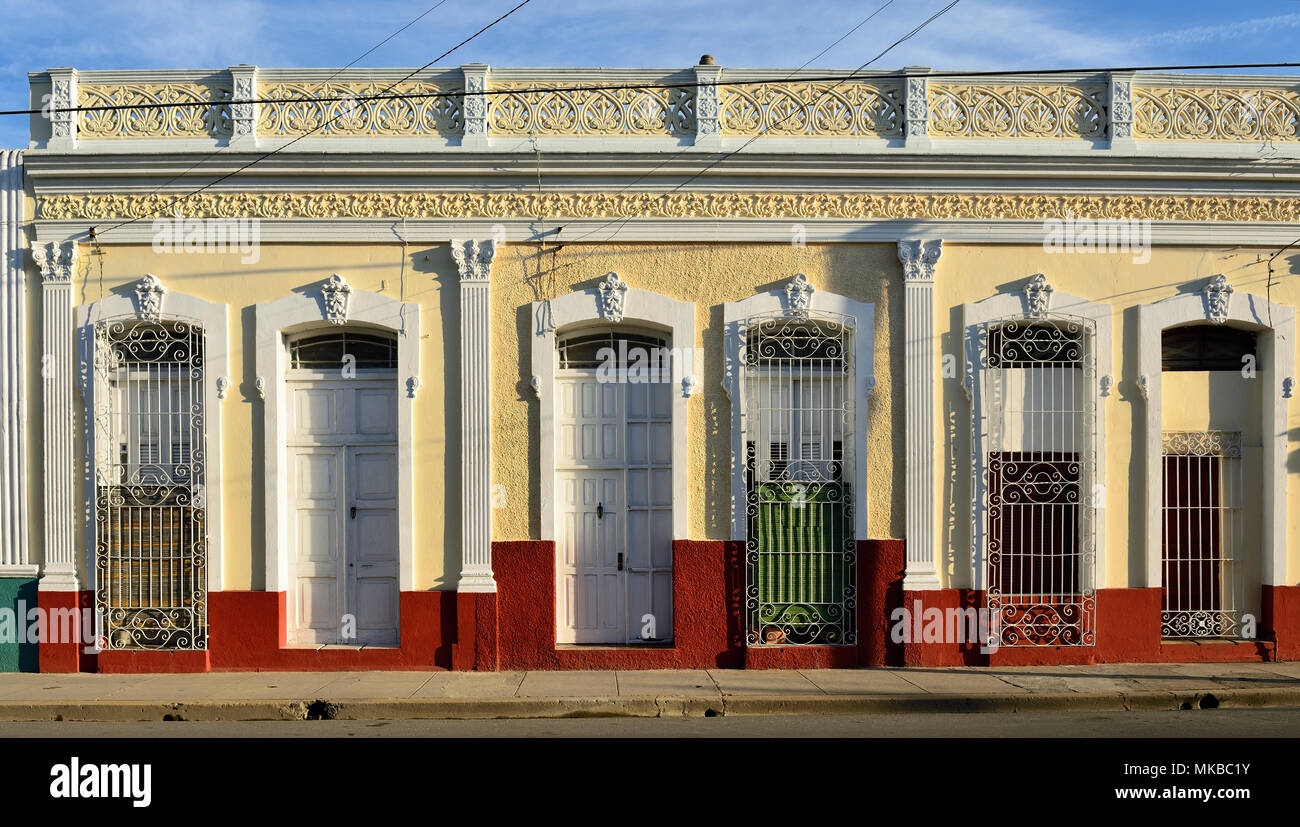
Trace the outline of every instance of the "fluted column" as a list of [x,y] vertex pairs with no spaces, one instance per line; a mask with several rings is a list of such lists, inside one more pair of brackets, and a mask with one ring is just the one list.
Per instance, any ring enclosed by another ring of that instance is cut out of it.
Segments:
[[496,592],[491,564],[492,519],[491,500],[491,358],[490,269],[496,250],[496,241],[453,241],[452,250],[460,274],[460,361],[462,504],[462,553],[461,576],[457,587],[460,592]]
[[77,253],[75,241],[32,246],[33,257],[41,272],[42,284],[42,346],[43,446],[44,564],[39,589],[51,591],[75,591],[79,587],[76,575],[73,432],[73,371],[72,276]]
[[935,487],[934,442],[934,409],[935,363],[933,303],[934,270],[941,253],[941,241],[913,241],[899,241],[898,254],[903,265],[905,298],[904,377],[905,403],[906,561],[903,587],[905,591],[933,590],[941,587],[936,568],[934,491]]
[[23,261],[23,176],[22,153],[18,151],[0,151],[0,577],[33,577],[39,572],[29,559],[27,510],[26,399],[25,389],[26,301]]

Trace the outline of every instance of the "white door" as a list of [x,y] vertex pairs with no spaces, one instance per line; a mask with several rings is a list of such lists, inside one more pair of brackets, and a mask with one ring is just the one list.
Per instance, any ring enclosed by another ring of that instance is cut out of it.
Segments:
[[557,570],[557,611],[559,642],[576,643],[620,643],[625,641],[623,555],[625,530],[621,472],[586,472],[557,473],[557,485],[563,514],[558,545],[559,563]]
[[289,642],[307,644],[397,645],[398,641],[398,549],[396,499],[396,389],[394,380],[319,379],[289,381],[287,389],[290,428],[288,439],[291,516],[289,520],[294,566],[289,602],[291,624]]
[[557,557],[556,580],[557,643],[615,643],[664,641],[671,638],[672,493],[671,480],[671,398],[668,383],[601,382],[593,375],[575,372],[557,377],[557,429],[555,497],[557,513]]

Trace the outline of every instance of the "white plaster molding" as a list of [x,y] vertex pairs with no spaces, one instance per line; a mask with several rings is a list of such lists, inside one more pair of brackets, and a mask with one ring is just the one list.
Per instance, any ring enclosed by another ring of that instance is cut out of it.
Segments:
[[238,65],[229,67],[232,83],[232,99],[238,101],[250,101],[246,103],[235,103],[231,105],[232,132],[230,146],[248,145],[257,146],[258,124],[260,117],[261,104],[255,102],[258,98],[258,67],[253,65]]
[[217,395],[218,399],[224,401],[227,395],[229,389],[232,385],[231,381],[228,376],[222,375],[217,378]]
[[497,243],[495,239],[484,242],[473,240],[452,242],[451,250],[459,271],[460,325],[461,473],[461,570],[456,590],[464,592],[491,593],[497,591],[491,562],[492,526],[492,419],[490,270],[497,251]]
[[1051,301],[1054,290],[1051,284],[1047,282],[1045,275],[1040,273],[1031,277],[1023,289],[1026,317],[1045,318],[1051,309]]
[[[985,589],[984,570],[987,524],[987,510],[984,475],[991,406],[984,384],[980,350],[987,347],[985,330],[989,323],[1011,318],[1038,319],[1087,319],[1094,324],[1092,356],[1094,376],[1112,376],[1112,307],[1058,291],[1050,291],[1043,274],[1036,274],[1018,293],[1000,293],[975,303],[961,305],[962,342],[971,402],[971,429],[970,528],[972,584],[977,591]],[[1093,509],[1093,568],[1091,589],[1106,588],[1107,582],[1105,499],[1092,496],[1087,490],[1088,506]],[[1108,485],[1106,466],[1106,415],[1104,397],[1099,397],[1094,408],[1094,476],[1091,485]],[[1042,315],[1034,315],[1031,311],[1048,299],[1051,304]],[[1039,288],[1038,298],[1030,301],[1028,289],[1035,286]]]
[[[602,299],[598,287],[566,294],[548,301],[533,302],[531,306],[530,371],[536,381],[534,387],[539,399],[539,471],[541,540],[556,540],[555,463],[557,393],[554,389],[557,369],[557,335],[574,325],[607,322],[602,313]],[[647,290],[627,288],[627,308],[623,323],[639,325],[670,332],[670,346],[691,354],[695,351],[695,305]],[[688,421],[688,394],[674,394],[672,405],[671,473],[674,496],[672,515],[673,539],[688,539],[688,503],[684,494],[689,487],[687,435]]]
[[483,64],[467,64],[461,66],[465,95],[462,100],[463,126],[462,146],[474,148],[485,148],[489,134],[489,105],[487,96],[483,94],[487,89],[490,66]]
[[1101,376],[1099,383],[1099,395],[1102,397],[1108,397],[1114,384],[1114,377],[1108,374]]
[[[907,78],[904,84],[905,148],[912,151],[925,152],[933,145],[928,134],[928,81],[926,77],[913,75]],[[915,72],[920,67],[909,67],[909,72]]]
[[1148,377],[1144,374],[1138,377],[1137,382],[1137,386],[1139,394],[1144,401],[1149,401],[1150,395],[1150,386]]
[[934,502],[936,483],[934,433],[935,353],[933,290],[935,269],[942,252],[942,241],[903,240],[898,243],[898,254],[904,273],[904,378],[905,406],[906,560],[903,587],[905,591],[935,590],[943,587],[937,572],[936,521]]
[[1292,398],[1293,393],[1296,386],[1296,378],[1289,376],[1282,380],[1282,394],[1283,398]]
[[626,297],[628,286],[616,273],[611,271],[599,285],[602,314],[606,320],[615,323],[621,322],[625,313]]
[[722,67],[711,64],[698,64],[693,69],[697,85],[695,106],[696,122],[696,132],[694,142],[696,146],[708,147],[720,143],[721,137],[720,117],[721,107],[719,83],[721,82],[723,71]]
[[[286,447],[287,422],[286,375],[288,364],[285,336],[331,324],[323,301],[309,294],[295,293],[275,301],[254,304],[255,352],[255,386],[264,399],[263,428],[264,439],[265,591],[291,591],[289,555],[293,547],[290,539],[287,454]],[[359,328],[375,328],[396,334],[398,350],[398,377],[418,375],[420,362],[420,306],[364,290],[352,289],[349,299],[348,323]],[[413,401],[401,402],[406,397],[399,385],[401,379],[393,379],[398,401],[398,532],[399,590],[414,590],[414,454]]]
[[[42,277],[42,392],[43,424],[42,433],[44,548],[43,572],[39,589],[54,591],[76,591],[79,587],[77,573],[75,543],[77,512],[74,502],[73,402],[71,398],[74,378],[71,280],[77,257],[76,242],[66,242],[32,246],[32,253]],[[87,570],[86,576],[93,579],[93,571]]]
[[[747,425],[744,412],[744,372],[740,362],[745,320],[758,315],[792,315],[783,290],[773,290],[723,305],[724,373],[723,386],[731,403],[731,539],[744,541],[747,534],[747,502],[745,452]],[[856,540],[869,539],[868,511],[867,438],[867,389],[874,386],[874,305],[817,289],[809,298],[809,313],[823,312],[843,315],[853,326],[854,355],[852,389],[862,388],[863,397],[854,400],[854,483],[854,536]]]
[[799,273],[785,286],[785,291],[788,313],[796,317],[807,318],[814,289],[803,273]]
[[1108,97],[1110,122],[1108,128],[1110,150],[1118,152],[1136,152],[1136,144],[1132,132],[1134,112],[1133,93],[1134,73],[1113,72],[1108,75],[1109,83]]
[[406,390],[408,398],[414,399],[423,384],[419,376],[409,376],[406,381]]
[[137,283],[134,291],[138,302],[138,314],[141,319],[148,322],[158,322],[163,313],[163,303],[168,290],[157,277],[151,274],[147,274]]
[[78,127],[78,114],[75,110],[79,96],[78,88],[79,82],[77,69],[69,68],[49,69],[51,96],[49,102],[50,137],[46,144],[45,148],[52,151],[70,151],[78,149],[77,131]]
[[[1151,589],[1162,586],[1161,546],[1162,472],[1162,332],[1169,327],[1207,321],[1257,331],[1261,367],[1258,374],[1265,388],[1285,388],[1285,379],[1293,376],[1295,356],[1295,310],[1292,306],[1269,302],[1266,297],[1232,290],[1219,275],[1203,293],[1184,293],[1138,307],[1139,368],[1149,387],[1145,414],[1145,585]],[[1271,392],[1262,395],[1263,473],[1261,549],[1261,583],[1265,585],[1290,585],[1296,575],[1287,571],[1286,531],[1288,418],[1287,394]]]
[[1216,324],[1224,324],[1229,317],[1229,311],[1230,297],[1234,291],[1233,287],[1229,284],[1225,275],[1219,274],[1210,279],[1202,291],[1205,301],[1206,318]]
[[332,325],[342,325],[348,322],[349,301],[352,289],[341,275],[335,273],[325,282],[321,289],[324,300],[326,318]]
[[29,560],[29,542],[27,418],[27,289],[24,267],[24,224],[23,155],[20,151],[0,150],[0,577],[35,577],[40,569]]
[[[204,332],[204,385],[205,457],[203,492],[207,533],[207,591],[212,592],[223,590],[223,540],[222,407],[220,403],[224,397],[223,382],[229,387],[229,338],[228,305],[211,303],[191,295],[168,291],[155,276],[147,275],[136,284],[133,298],[128,295],[111,295],[77,309],[80,374],[93,375],[93,328],[97,322],[122,319],[156,322],[172,319],[200,323]],[[93,587],[96,569],[93,506],[95,499],[93,472],[91,467],[84,481],[87,500],[90,505],[86,544],[87,587]],[[96,457],[94,418],[96,383],[87,380],[84,404],[86,457]],[[151,291],[167,292],[166,308],[155,311],[150,303],[141,298],[142,288],[148,296]]]

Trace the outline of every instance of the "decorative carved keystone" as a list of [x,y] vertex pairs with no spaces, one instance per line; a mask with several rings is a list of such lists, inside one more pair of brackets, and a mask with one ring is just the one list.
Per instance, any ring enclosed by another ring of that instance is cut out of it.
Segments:
[[1228,320],[1230,296],[1235,291],[1227,282],[1226,275],[1220,274],[1212,277],[1207,284],[1203,292],[1205,298],[1207,317],[1212,323],[1223,324]]
[[322,289],[325,302],[326,318],[331,324],[341,325],[347,322],[349,300],[352,290],[340,274],[333,274],[325,283]]
[[624,316],[626,295],[628,290],[628,285],[614,272],[609,272],[599,286],[601,298],[601,311],[604,318],[615,323],[621,322]]
[[794,277],[785,289],[790,314],[802,318],[807,318],[810,311],[811,301],[814,290],[804,274],[800,273]]
[[138,310],[140,317],[146,321],[156,323],[161,319],[163,302],[167,289],[155,275],[147,274],[137,284],[135,291],[138,301]]
[[1028,315],[1039,318],[1046,316],[1050,308],[1051,295],[1054,289],[1047,281],[1045,275],[1040,273],[1035,275],[1030,278],[1024,289],[1026,308]]

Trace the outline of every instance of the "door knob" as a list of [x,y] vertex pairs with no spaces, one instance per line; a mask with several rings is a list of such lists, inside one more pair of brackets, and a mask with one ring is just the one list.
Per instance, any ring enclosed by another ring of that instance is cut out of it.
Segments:
[[622,571],[624,568],[624,553],[621,552],[617,554],[617,565],[618,571]]
[[356,518],[357,509],[355,505],[350,508],[350,516],[352,520]]
[[596,511],[598,519],[603,519],[603,503],[598,503],[597,511]]

